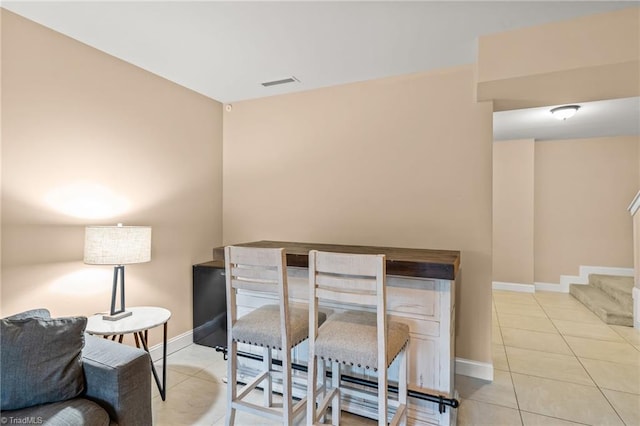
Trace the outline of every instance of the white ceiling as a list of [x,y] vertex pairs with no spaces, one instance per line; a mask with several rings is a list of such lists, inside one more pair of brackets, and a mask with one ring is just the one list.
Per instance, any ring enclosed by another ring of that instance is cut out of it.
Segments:
[[[298,1],[274,2],[218,1],[62,2],[2,1],[2,7],[216,100],[225,103],[396,75],[400,75],[476,62],[477,36],[638,5],[638,1],[532,1],[465,1],[378,1],[374,2]],[[515,112],[496,113],[497,128],[507,129],[513,125],[502,125],[499,120],[520,121]],[[262,82],[286,78],[294,75],[300,82],[263,88]]]
[[574,117],[566,120],[558,120],[551,115],[550,110],[555,106],[498,112],[494,113],[494,140],[532,139],[543,140],[568,139],[613,136],[640,135],[640,97],[630,98],[578,103],[580,108]]

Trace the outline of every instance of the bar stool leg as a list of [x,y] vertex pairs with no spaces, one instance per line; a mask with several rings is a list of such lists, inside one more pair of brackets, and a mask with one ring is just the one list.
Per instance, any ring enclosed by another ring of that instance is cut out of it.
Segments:
[[316,358],[313,350],[313,346],[310,346],[310,350],[308,362],[307,396],[307,426],[314,425],[316,421],[316,404],[317,394],[316,390],[317,376],[317,361],[322,361]]
[[287,426],[293,426],[293,412],[292,389],[291,350],[282,349],[282,376],[283,384],[282,382],[283,390],[283,424]]
[[385,365],[385,368],[379,368],[378,371],[378,426],[387,426],[387,410],[388,406],[387,393],[387,369]]
[[[326,365],[324,359],[318,359],[318,369],[319,367],[318,376],[318,380],[319,386],[321,390],[320,397],[321,400],[324,400],[325,396],[326,396],[329,382],[326,376]],[[320,423],[324,423],[326,419],[326,411],[323,411],[319,418]]]
[[267,375],[263,381],[263,385],[264,407],[272,407],[272,376],[271,372],[272,358],[271,350],[268,346],[263,349],[263,370],[267,371]]
[[398,401],[400,406],[404,406],[404,413],[400,420],[400,426],[406,426],[407,424],[408,409],[407,404],[407,396],[408,392],[407,385],[407,354],[409,350],[409,341],[406,346],[400,355],[399,375],[398,392]]
[[340,419],[340,414],[341,410],[340,405],[340,362],[333,362],[331,366],[332,368],[332,388],[337,390],[335,393],[331,403],[332,413],[332,425],[339,425]]
[[237,393],[237,374],[236,370],[237,366],[237,343],[233,341],[229,341],[228,346],[229,351],[227,365],[228,365],[227,380],[227,384],[228,388],[227,393],[227,412],[225,418],[225,422],[226,426],[230,426],[235,424],[235,408],[233,408],[233,403],[236,399]]

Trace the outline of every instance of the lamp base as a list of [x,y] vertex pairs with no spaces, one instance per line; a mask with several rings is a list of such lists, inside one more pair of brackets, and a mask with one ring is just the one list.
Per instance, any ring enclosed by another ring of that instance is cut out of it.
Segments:
[[103,315],[102,319],[104,320],[111,321],[115,321],[128,317],[132,315],[132,311],[125,311],[112,315]]

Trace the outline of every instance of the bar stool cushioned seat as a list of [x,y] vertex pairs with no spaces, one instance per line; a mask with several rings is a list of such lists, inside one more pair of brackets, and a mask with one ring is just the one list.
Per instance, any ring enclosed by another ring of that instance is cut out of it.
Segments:
[[[232,334],[233,338],[236,342],[245,343],[257,346],[269,347],[275,349],[282,350],[282,338],[280,330],[280,326],[281,322],[279,305],[265,305],[238,319],[232,329]],[[289,304],[289,315],[290,327],[289,331],[292,347],[307,339],[309,331],[308,322],[308,307],[299,307]],[[321,324],[326,320],[326,314],[322,312],[318,312],[318,319]]]
[[[334,314],[322,326],[315,344],[316,356],[326,360],[363,367],[377,371],[378,367],[378,344],[376,323],[377,319],[376,313],[347,311],[348,312]],[[409,327],[405,324],[389,320],[386,352],[388,365],[390,365],[406,344],[409,338]]]

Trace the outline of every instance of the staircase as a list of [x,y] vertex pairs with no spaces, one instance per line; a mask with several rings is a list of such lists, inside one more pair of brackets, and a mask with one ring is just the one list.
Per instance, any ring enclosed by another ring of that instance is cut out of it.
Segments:
[[570,284],[570,293],[608,324],[628,326],[633,327],[633,309],[632,290],[634,285],[634,281],[633,277],[625,276],[618,276],[594,274],[589,274],[589,285],[579,284]]

